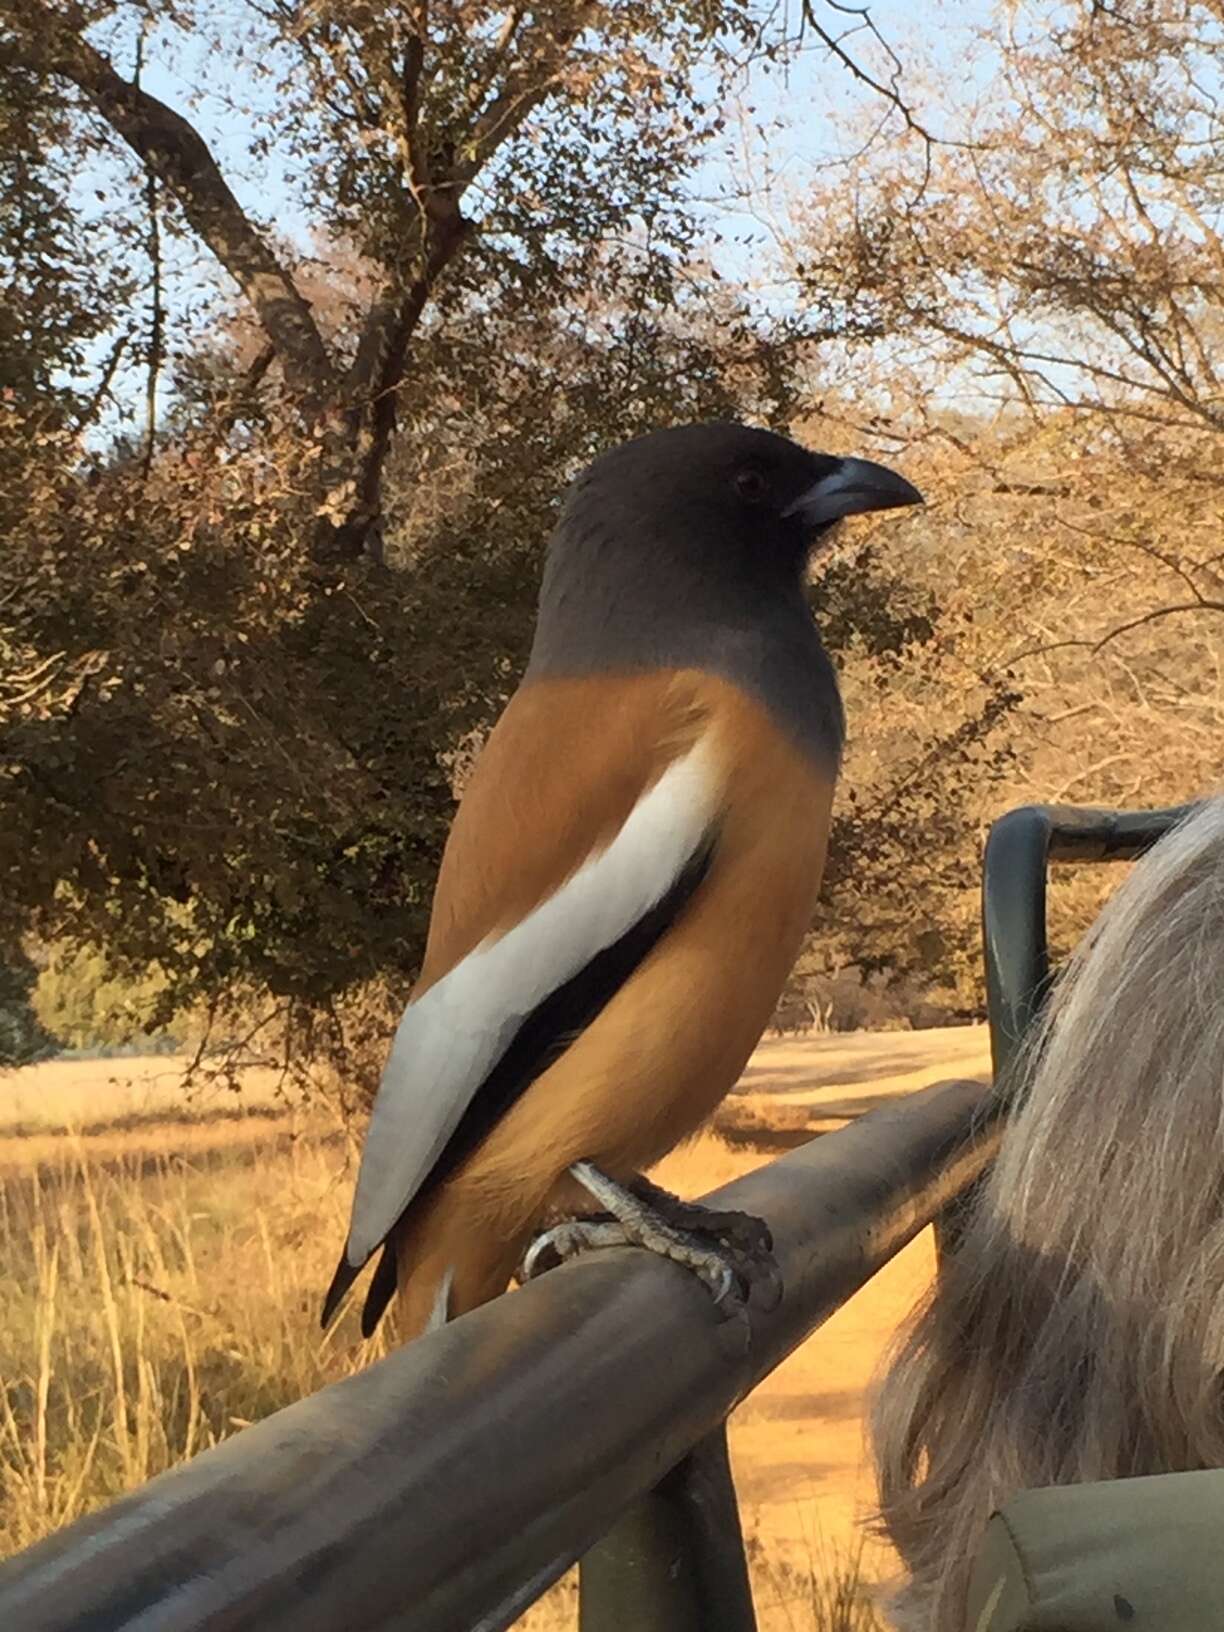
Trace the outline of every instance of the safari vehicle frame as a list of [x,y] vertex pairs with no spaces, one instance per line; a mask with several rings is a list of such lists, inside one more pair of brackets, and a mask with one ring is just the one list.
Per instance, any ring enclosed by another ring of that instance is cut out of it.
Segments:
[[0,1569],[0,1626],[9,1632],[377,1632],[498,1632],[579,1559],[582,1632],[751,1632],[756,1623],[726,1442],[726,1417],[753,1388],[923,1227],[935,1221],[946,1244],[963,1197],[994,1154],[1017,1047],[1042,1002],[1049,978],[1045,899],[1049,863],[1132,859],[1153,844],[1187,809],[1122,813],[1034,805],[1010,812],[991,828],[983,867],[983,930],[994,1083],[946,1082],[869,1113],[717,1191],[711,1201],[768,1218],[786,1291],[778,1308],[723,1320],[699,1285],[675,1266],[629,1248],[599,1253],[561,1268],[284,1410],[12,1559]]

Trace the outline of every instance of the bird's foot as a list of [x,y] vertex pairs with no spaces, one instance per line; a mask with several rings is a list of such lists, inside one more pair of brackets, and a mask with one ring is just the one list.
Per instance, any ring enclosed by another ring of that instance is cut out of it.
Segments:
[[611,1217],[564,1219],[536,1237],[525,1253],[518,1271],[518,1278],[522,1283],[534,1279],[570,1259],[592,1250],[633,1244],[620,1223]]
[[738,1211],[719,1211],[681,1198],[639,1175],[626,1187],[658,1216],[679,1230],[711,1235],[722,1244],[750,1257],[771,1257],[773,1245],[772,1233],[764,1219]]
[[718,1304],[733,1308],[747,1302],[755,1290],[766,1307],[774,1307],[781,1295],[780,1277],[772,1255],[772,1239],[765,1222],[740,1213],[714,1211],[675,1197],[644,1180],[635,1180],[632,1186],[622,1186],[589,1163],[581,1161],[571,1169],[573,1176],[609,1211],[603,1217],[562,1221],[536,1239],[524,1257],[520,1279],[531,1279],[568,1258],[607,1246],[637,1245],[677,1262],[698,1276]]

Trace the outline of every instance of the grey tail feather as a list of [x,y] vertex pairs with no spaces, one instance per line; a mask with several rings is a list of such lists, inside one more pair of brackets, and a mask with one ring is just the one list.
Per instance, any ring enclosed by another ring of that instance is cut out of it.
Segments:
[[361,1317],[361,1335],[366,1338],[371,1336],[397,1289],[397,1255],[393,1238],[389,1238],[384,1242],[381,1255],[368,1289]]
[[326,1330],[363,1266],[353,1267],[348,1261],[347,1247],[342,1254],[323,1302],[320,1321],[321,1327]]

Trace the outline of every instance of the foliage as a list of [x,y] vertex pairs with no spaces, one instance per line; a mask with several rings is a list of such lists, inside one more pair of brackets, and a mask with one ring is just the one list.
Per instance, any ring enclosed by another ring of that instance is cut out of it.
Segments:
[[[1202,630],[1224,618],[1224,584],[1219,571],[1219,449],[1224,420],[1216,361],[1224,319],[1224,119],[1218,94],[1224,69],[1224,28],[1216,11],[1193,0],[1118,8],[1024,0],[990,28],[977,55],[981,92],[966,99],[963,82],[949,80],[930,91],[939,136],[875,139],[854,160],[852,183],[812,192],[793,249],[795,279],[887,334],[893,386],[901,385],[910,436],[940,439],[959,453],[961,493],[1008,495],[1040,504],[1058,551],[1148,578],[1147,616],[1184,616]],[[951,389],[978,402],[976,423],[953,425],[943,401]],[[1103,599],[1093,634],[1104,644],[1129,630]],[[915,390],[919,377],[942,385],[935,393]]]
[[[63,106],[44,95],[38,77],[23,65],[11,39],[0,38],[0,247],[6,274],[6,297],[0,312],[0,379],[8,411],[19,405],[33,427],[55,427],[74,415],[80,422],[92,413],[92,393],[87,380],[91,344],[112,327],[115,306],[130,296],[131,286],[122,269],[98,263],[103,230],[73,209],[68,196],[73,181],[71,161],[65,148],[71,126]],[[0,444],[0,472],[5,472],[18,447],[7,437]]]
[[[614,8],[495,14],[469,6],[375,19],[344,6],[250,13],[246,38],[218,37],[205,10],[193,26],[219,59],[236,46],[278,66],[275,103],[251,114],[251,131],[309,164],[304,196],[327,230],[310,257],[275,239],[238,203],[194,128],[117,70],[71,6],[48,20],[22,0],[5,11],[21,81],[71,88],[80,101],[62,136],[84,146],[120,136],[140,160],[127,181],[143,200],[150,176],[168,224],[206,243],[240,286],[242,303],[220,302],[208,329],[176,348],[173,407],[144,445],[101,455],[82,446],[79,417],[42,424],[42,399],[5,403],[13,545],[0,565],[0,633],[7,659],[0,689],[0,941],[35,932],[100,949],[118,978],[160,970],[145,1023],[158,1030],[188,1006],[271,1005],[297,1057],[324,1049],[358,1071],[377,1057],[390,1010],[381,988],[402,989],[416,966],[461,755],[495,715],[524,659],[542,547],[561,486],[598,448],[653,424],[736,415],[789,423],[795,414],[793,324],[781,348],[702,261],[689,181],[744,51],[781,50],[737,4]],[[838,639],[894,649],[927,623],[888,611],[887,573],[876,563],[871,597],[846,573]],[[113,55],[133,17],[121,7],[108,22]]]
[[[143,453],[82,457],[80,416],[47,417],[48,383],[4,401],[4,506],[13,541],[0,568],[3,938],[11,946],[30,928],[106,947],[116,965],[161,964],[166,980],[152,1025],[192,1000],[218,1001],[242,984],[317,1010],[376,973],[407,978],[420,951],[430,881],[453,805],[444,756],[496,710],[524,649],[538,555],[558,480],[607,427],[591,421],[589,404],[644,423],[711,408],[679,333],[676,375],[608,379],[625,324],[654,322],[671,298],[691,231],[681,186],[706,117],[691,86],[699,63],[716,72],[738,15],[718,8],[623,8],[591,39],[582,6],[501,18],[468,6],[416,23],[407,15],[250,13],[247,41],[285,67],[270,120],[289,151],[310,159],[310,202],[354,247],[366,280],[362,301],[330,312],[325,335],[299,288],[299,269],[240,207],[193,128],[113,67],[76,10],[7,7],[5,103],[16,111],[29,88],[71,87],[149,167],[171,219],[198,234],[236,278],[263,333],[256,355],[208,340],[209,366],[180,361],[196,388]],[[414,378],[396,458],[395,574],[380,568],[383,483],[398,384],[411,364]],[[551,415],[568,433],[549,440],[538,407],[539,339],[552,328],[570,399]],[[650,254],[608,248],[609,222],[649,218]],[[67,206],[62,194],[27,189],[49,236]],[[581,325],[581,304],[596,290],[611,314],[596,340]],[[58,133],[87,153],[99,129],[79,115]],[[116,46],[136,13],[121,8],[111,23]],[[21,310],[29,328],[43,295],[33,288]],[[568,300],[579,309],[559,326],[549,316]]]
[[[856,527],[813,586],[814,605],[843,675],[852,733],[823,909],[801,979],[929,989],[960,1014],[980,1005],[975,895],[983,829],[1005,804],[1033,796],[1165,801],[1210,779],[1221,717],[1217,337],[1219,329],[1219,29],[1189,0],[1163,0],[1124,20],[1099,7],[1028,0],[985,26],[971,95],[945,64],[911,78],[866,25],[855,45],[822,29],[836,66],[866,88],[870,128],[848,130],[845,159],[791,201],[777,267],[794,297],[781,317],[752,278],[719,276],[695,180],[751,73],[795,61],[796,34],[745,0],[502,11],[465,2],[368,14],[343,0],[217,10],[4,1],[0,17],[0,119],[7,131],[0,261],[23,266],[0,337],[14,385],[0,407],[0,942],[9,957],[30,933],[100,949],[117,979],[161,971],[150,1026],[194,1007],[278,1034],[296,1060],[324,1051],[366,1078],[421,949],[432,880],[464,766],[522,667],[544,539],[563,483],[596,449],[655,423],[732,415],[780,426],[820,446],[901,461],[930,499],[925,516]],[[148,90],[150,64],[190,50],[208,94],[232,82],[251,92],[229,128],[284,181],[284,220],[265,222],[199,128]],[[228,285],[169,334],[165,282],[173,246],[209,253]],[[105,449],[100,432],[130,361],[146,371],[144,433]],[[94,212],[78,179],[96,169],[128,207]],[[1067,732],[1091,724],[1092,762]]]
[[99,948],[61,943],[51,949],[31,994],[33,1010],[46,1033],[68,1049],[112,1049],[138,1043],[146,1053],[155,1044],[182,1044],[184,1018],[166,1033],[158,1025],[166,979],[154,966],[137,979],[120,977],[109,965],[105,952]]
[[27,1064],[44,1057],[54,1050],[56,1039],[43,1027],[32,1000],[38,969],[23,952],[10,953],[7,963],[0,965],[0,1068]]
[[[819,972],[831,957],[927,975],[966,1006],[979,998],[976,866],[985,825],[1006,804],[1046,799],[1118,805],[1175,803],[1217,784],[1223,707],[1222,641],[1219,337],[1224,316],[1224,127],[1219,96],[1224,43],[1218,12],[1193,0],[1116,7],[1023,0],[995,10],[962,55],[909,79],[881,47],[866,63],[896,94],[891,116],[865,130],[845,166],[811,187],[791,216],[786,256],[797,301],[821,302],[845,316],[842,417],[869,425],[882,449],[907,444],[909,467],[929,498],[924,544],[907,565],[939,602],[941,627],[902,672],[881,672],[875,709],[854,674],[851,716],[867,726],[846,772],[851,796],[833,866],[828,959],[814,946],[809,962]],[[1068,945],[1107,887],[1100,877],[1054,896],[1055,939]],[[930,659],[941,644],[953,667],[938,674]]]

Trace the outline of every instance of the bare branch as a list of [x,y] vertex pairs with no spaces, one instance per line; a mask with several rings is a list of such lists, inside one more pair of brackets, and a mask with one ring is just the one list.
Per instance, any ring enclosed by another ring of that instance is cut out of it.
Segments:
[[1055,519],[1062,527],[1096,544],[1106,544],[1121,548],[1132,549],[1157,562],[1180,579],[1199,605],[1203,604],[1203,597],[1189,572],[1175,559],[1143,540],[1131,539],[1112,533],[1103,533],[1073,522],[1063,515],[1056,512]]
[[110,395],[110,387],[126,349],[132,338],[133,329],[129,328],[119,334],[112,346],[96,387],[76,425],[77,434],[82,434],[94,424],[104,399]]
[[74,5],[53,9],[38,0],[4,0],[4,12],[14,25],[26,60],[74,83],[109,124],[177,199],[189,224],[241,287],[282,360],[286,381],[311,413],[321,412],[336,382],[329,355],[305,299],[239,204],[205,142],[187,120],[137,85],[122,78],[107,58],[82,37],[85,17]]
[[413,199],[421,213],[432,225],[445,231],[454,230],[459,224],[458,203],[449,189],[436,186],[434,174],[435,162],[423,149],[421,141],[421,91],[425,65],[423,18],[417,31],[410,33],[406,46],[403,66],[401,72],[403,123],[401,147],[406,182]]
[[508,10],[488,64],[483,81],[474,82],[469,92],[467,100],[467,112],[470,117],[474,117],[487,97],[489,88],[495,81],[523,20],[523,8],[516,5]]
[[[152,465],[155,447],[158,384],[164,349],[164,307],[161,232],[157,175],[151,163],[146,159],[145,201],[148,219],[148,249],[152,279],[150,323],[147,358],[145,447],[143,457],[143,475],[147,482]],[[132,86],[135,91],[140,91],[145,41],[148,22],[147,16],[138,33]]]
[[886,101],[901,115],[907,129],[921,138],[924,144],[924,175],[917,193],[921,197],[930,181],[933,147],[938,140],[917,117],[899,91],[900,62],[871,18],[867,7],[851,7],[834,0],[827,0],[833,10],[859,18],[859,27],[864,28],[877,40],[892,59],[895,66],[891,82],[885,85],[865,69],[847,51],[839,38],[830,33],[816,18],[813,0],[803,0],[803,17],[805,22],[834,56],[849,70],[852,76]]
[[472,226],[460,209],[462,197],[481,169],[552,90],[573,43],[599,9],[594,3],[579,7],[564,28],[539,26],[520,31],[517,12],[504,31],[493,60],[500,62],[517,34],[516,62],[508,67],[500,90],[482,108],[477,103],[468,130],[439,155],[426,157],[420,150],[418,90],[425,67],[423,27],[410,36],[401,77],[405,124],[401,144],[406,181],[420,212],[420,240],[424,260],[414,278],[393,274],[372,304],[345,385],[350,400],[371,404],[369,423],[362,428],[357,464],[356,501],[339,531],[337,543],[342,555],[359,547],[377,513],[382,468],[394,430],[397,393],[405,375],[408,346],[434,285],[461,247]]
[[1118,625],[1092,645],[1093,652],[1099,652],[1116,639],[1124,634],[1165,617],[1192,612],[1213,612],[1224,613],[1224,602],[1200,598],[1190,602],[1175,604],[1152,609],[1144,614]]
[[1025,648],[1007,660],[1008,667],[1061,650],[1078,649],[1099,653],[1124,634],[1169,616],[1198,612],[1211,612],[1224,614],[1224,602],[1203,598],[1188,602],[1172,604],[1151,609],[1143,614],[1116,626],[1097,639],[1071,638],[1048,642]]
[[455,166],[456,202],[486,162],[518,130],[552,88],[574,42],[600,10],[596,3],[579,6],[564,27],[538,25],[522,31],[517,42],[517,66],[508,70],[501,91],[479,112],[457,145],[459,161]]
[[260,383],[275,359],[275,349],[269,342],[261,348],[227,396],[221,399],[215,418],[209,422],[205,446],[215,447],[221,444],[233,429],[242,410],[243,399],[248,397]]

